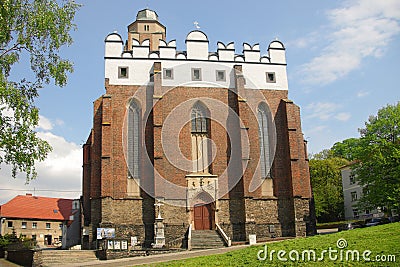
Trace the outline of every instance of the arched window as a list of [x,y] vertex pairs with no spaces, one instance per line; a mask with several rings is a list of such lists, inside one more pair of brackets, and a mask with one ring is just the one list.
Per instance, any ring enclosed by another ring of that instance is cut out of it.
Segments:
[[210,158],[209,153],[209,128],[206,110],[205,106],[201,102],[196,102],[192,109],[191,114],[191,128],[192,148],[193,172],[198,173],[209,173]]
[[271,166],[270,161],[270,152],[269,129],[269,109],[265,103],[261,103],[258,107],[258,114],[259,134],[260,156],[260,162],[261,178],[263,179],[267,178],[271,178],[270,171]]
[[140,117],[141,111],[139,106],[133,99],[129,105],[128,116],[128,123],[127,146],[127,157],[129,173],[129,178],[139,178],[140,174]]

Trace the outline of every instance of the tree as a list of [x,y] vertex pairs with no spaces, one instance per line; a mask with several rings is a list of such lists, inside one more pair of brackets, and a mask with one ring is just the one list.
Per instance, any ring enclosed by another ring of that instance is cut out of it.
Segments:
[[342,181],[340,168],[348,163],[348,160],[336,157],[332,157],[332,152],[329,150],[325,150],[320,153],[313,155],[309,163],[310,169],[310,175],[313,191],[315,202],[316,215],[319,222],[337,221],[343,217],[343,207],[344,209],[343,198]]
[[[12,165],[12,175],[15,179],[18,172],[26,173],[26,181],[36,178],[35,162],[44,160],[51,149],[49,144],[37,136],[35,128],[38,124],[39,111],[35,104],[35,100],[38,96],[38,90],[53,81],[58,86],[66,86],[67,74],[73,71],[72,63],[66,59],[62,59],[59,54],[60,50],[63,46],[72,44],[72,39],[69,32],[77,27],[72,23],[79,5],[72,1],[63,0],[60,4],[55,0],[2,0],[0,7],[0,123],[0,164]],[[23,77],[32,76],[34,78],[13,78],[12,68],[19,63],[21,58],[29,58],[32,74],[25,73]]]
[[364,193],[360,201],[360,207],[364,208],[387,207],[389,212],[393,209],[399,209],[400,201],[400,106],[400,102],[395,105],[389,105],[379,110],[376,116],[371,116],[365,124],[365,128],[359,129],[361,135],[359,147],[357,155],[358,162],[354,165],[353,170],[360,184],[364,186]]
[[332,154],[332,156],[346,159],[350,161],[356,160],[357,159],[357,155],[359,151],[359,147],[360,139],[358,138],[350,138],[342,141],[343,142],[338,142],[334,144],[332,148],[330,150]]

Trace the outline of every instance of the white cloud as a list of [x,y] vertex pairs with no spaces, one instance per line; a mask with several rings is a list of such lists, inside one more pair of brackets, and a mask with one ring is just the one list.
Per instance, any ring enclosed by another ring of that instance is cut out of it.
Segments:
[[338,109],[341,108],[341,105],[335,103],[329,102],[319,102],[315,103],[313,102],[306,106],[305,109],[306,112],[305,117],[307,119],[314,119],[316,118],[320,120],[325,121],[332,119],[335,119],[341,121],[347,121],[351,118],[351,114],[347,112],[339,112],[338,114]]
[[[305,130],[306,135],[311,134],[309,135],[314,134],[319,134],[323,132],[327,131],[328,127],[329,126],[323,125],[319,125],[309,130]],[[310,138],[307,135],[306,139]]]
[[320,102],[316,103],[310,103],[310,104],[306,106],[307,113],[306,117],[307,119],[318,118],[321,120],[327,120],[331,118],[334,114],[336,110],[340,107],[338,104],[327,102]]
[[369,92],[364,91],[360,91],[357,93],[357,97],[360,98],[367,96],[371,93]]
[[[24,194],[28,192],[32,193],[35,191],[36,195],[53,197],[70,198],[78,198],[81,193],[82,161],[82,151],[80,146],[48,131],[37,132],[39,137],[49,142],[53,150],[44,161],[36,164],[36,169],[38,173],[38,178],[25,185],[25,176],[21,173],[15,180],[11,176],[11,167],[2,165],[0,171],[0,204],[2,204],[19,194]],[[46,118],[41,116],[41,129],[51,129]],[[3,190],[5,189],[12,189],[10,190]]]
[[345,1],[341,8],[330,10],[327,15],[330,21],[330,34],[324,34],[326,27],[320,33],[321,38],[328,41],[328,44],[322,49],[322,53],[301,67],[305,83],[316,84],[325,84],[330,83],[347,75],[352,71],[358,68],[364,58],[369,57],[380,58],[384,53],[386,48],[393,38],[400,33],[400,1],[396,0],[387,0],[383,1],[369,0],[355,0],[351,1]]
[[39,115],[39,123],[38,128],[41,129],[46,130],[44,131],[49,131],[53,129],[53,125],[49,119],[41,115]]
[[351,114],[350,113],[342,112],[343,113],[339,113],[335,116],[335,120],[336,119],[340,121],[347,121],[351,118]]

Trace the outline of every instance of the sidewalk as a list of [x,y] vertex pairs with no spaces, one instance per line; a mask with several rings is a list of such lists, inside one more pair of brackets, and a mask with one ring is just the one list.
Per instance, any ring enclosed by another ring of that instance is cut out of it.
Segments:
[[155,255],[134,257],[130,258],[126,258],[113,260],[99,261],[94,261],[77,264],[63,265],[66,267],[91,266],[112,267],[124,267],[141,265],[148,264],[153,264],[175,260],[179,260],[197,257],[201,256],[214,255],[221,254],[240,249],[248,247],[250,245],[238,245],[240,246],[235,246],[215,249],[188,251],[174,253]]
[[1,258],[0,261],[0,267],[17,267],[21,265],[18,265],[6,260],[6,259]]

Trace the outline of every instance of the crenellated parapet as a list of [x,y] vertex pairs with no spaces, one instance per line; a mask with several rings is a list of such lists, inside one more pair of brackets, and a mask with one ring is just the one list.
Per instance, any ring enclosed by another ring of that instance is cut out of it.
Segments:
[[195,30],[188,34],[185,41],[186,45],[186,51],[177,51],[176,46],[176,40],[169,41],[159,40],[158,51],[151,51],[149,38],[141,42],[135,39],[131,40],[131,46],[124,51],[123,41],[120,35],[116,33],[112,33],[107,36],[105,40],[106,45],[105,54],[105,58],[110,57],[114,58],[119,57],[124,58],[179,59],[230,62],[245,62],[254,63],[277,64],[286,64],[285,47],[280,41],[275,40],[270,43],[268,49],[268,54],[262,56],[259,43],[252,45],[247,43],[243,43],[242,49],[241,53],[235,53],[235,45],[233,42],[226,44],[219,42],[217,44],[217,52],[209,52],[209,41],[207,36],[203,31]]

